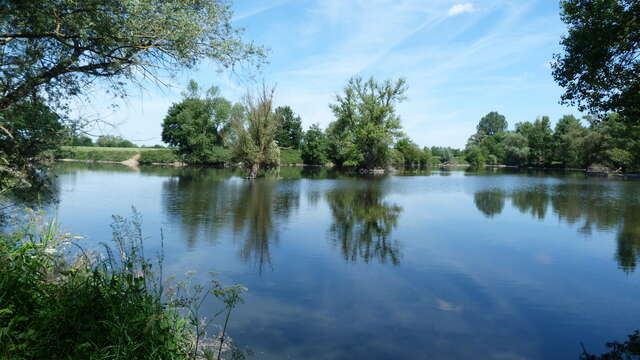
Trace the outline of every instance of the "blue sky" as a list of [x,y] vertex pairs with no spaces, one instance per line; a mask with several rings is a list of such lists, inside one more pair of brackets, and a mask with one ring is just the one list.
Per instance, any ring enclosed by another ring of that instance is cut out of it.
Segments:
[[[302,117],[304,127],[317,122],[324,128],[333,118],[328,106],[353,74],[382,79],[404,77],[409,82],[408,99],[397,108],[405,130],[420,146],[445,145],[463,147],[482,115],[494,110],[506,115],[511,129],[516,122],[532,120],[541,115],[549,115],[554,122],[563,115],[578,111],[558,104],[562,90],[554,83],[549,66],[553,53],[559,52],[559,41],[566,28],[559,18],[559,5],[557,0],[237,0],[234,5],[236,26],[246,27],[244,38],[269,48],[268,64],[255,76],[277,86],[276,103],[289,105]],[[238,101],[248,88],[256,87],[240,68],[233,74],[223,72],[212,62],[204,62],[197,70],[180,73],[175,79],[166,79],[171,87],[163,88],[147,84],[144,89],[134,88],[125,101],[115,100],[118,109],[108,107],[114,100],[96,91],[91,95],[92,101],[79,106],[78,112],[89,117],[99,116],[118,125],[116,129],[105,128],[93,131],[120,134],[141,144],[160,143],[161,122],[170,104],[178,101],[188,79],[193,78],[206,87],[213,85],[219,86],[224,97]]]

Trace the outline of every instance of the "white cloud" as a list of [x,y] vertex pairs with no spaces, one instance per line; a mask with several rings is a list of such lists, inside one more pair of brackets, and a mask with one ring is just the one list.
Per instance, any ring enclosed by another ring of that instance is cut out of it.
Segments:
[[474,7],[472,3],[465,3],[463,4],[457,4],[451,7],[448,12],[448,16],[453,16],[465,13],[469,13],[475,11]]

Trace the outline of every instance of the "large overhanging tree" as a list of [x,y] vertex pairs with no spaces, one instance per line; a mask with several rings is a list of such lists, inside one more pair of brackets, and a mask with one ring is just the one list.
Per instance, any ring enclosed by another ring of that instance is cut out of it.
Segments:
[[568,33],[562,40],[563,52],[556,55],[553,67],[553,74],[557,82],[566,89],[562,98],[563,102],[578,106],[581,111],[587,111],[605,116],[607,112],[617,112],[624,116],[628,122],[640,123],[640,0],[562,0],[561,5],[561,17],[568,27]]
[[228,0],[7,0],[0,9],[0,110],[5,109],[35,91],[42,92],[49,101],[61,101],[69,96],[78,94],[97,78],[105,78],[114,90],[123,91],[124,80],[131,80],[146,76],[155,78],[160,72],[192,67],[205,58],[213,59],[223,66],[228,67],[247,59],[259,60],[263,54],[263,49],[242,41],[240,30],[231,25],[232,12]]
[[[65,110],[70,98],[80,94],[98,80],[111,92],[123,96],[128,82],[149,79],[157,81],[163,76],[172,74],[179,69],[192,68],[204,59],[211,59],[223,67],[231,67],[241,62],[259,64],[265,59],[263,49],[241,39],[241,30],[232,26],[232,13],[229,0],[3,0],[0,6],[0,141],[6,144],[0,151],[0,173],[5,177],[9,175],[22,177],[28,172],[33,172],[35,156],[18,152],[22,148],[16,124],[16,111],[35,99],[54,110]],[[11,159],[22,159],[19,163]]]

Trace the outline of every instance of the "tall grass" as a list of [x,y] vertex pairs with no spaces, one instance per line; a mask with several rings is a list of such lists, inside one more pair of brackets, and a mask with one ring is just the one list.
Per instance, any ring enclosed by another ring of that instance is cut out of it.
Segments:
[[245,289],[240,286],[224,287],[215,279],[204,285],[191,285],[190,278],[168,287],[162,276],[163,256],[152,262],[145,257],[140,218],[135,212],[132,218],[115,217],[112,225],[113,241],[111,245],[104,243],[102,252],[89,252],[77,246],[74,238],[59,231],[55,221],[44,224],[38,220],[32,220],[10,233],[0,235],[0,359],[190,359],[237,358],[240,353],[231,346],[224,331],[216,338],[207,337],[205,330],[210,322],[203,321],[200,306],[209,295],[221,300],[222,308],[217,315],[223,316],[226,324],[232,311],[242,300],[240,295]]

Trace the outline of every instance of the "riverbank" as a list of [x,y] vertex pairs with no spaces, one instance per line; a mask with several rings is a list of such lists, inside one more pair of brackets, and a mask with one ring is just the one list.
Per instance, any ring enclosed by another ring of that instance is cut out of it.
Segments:
[[[78,147],[64,146],[54,154],[55,159],[59,161],[100,163],[116,163],[130,166],[145,165],[172,166],[185,166],[189,164],[182,161],[181,157],[172,149],[164,148],[132,148],[88,147]],[[304,166],[300,150],[290,149],[282,149],[280,153],[281,165],[286,166]],[[228,158],[222,164],[230,164],[231,160],[230,155],[227,155]]]
[[[75,242],[79,238],[60,231],[55,220],[48,221],[27,211],[28,220],[17,224],[12,232],[0,232],[0,359],[42,359],[46,358],[69,359],[162,359],[193,360],[229,357],[224,354],[232,352],[232,345],[224,330],[214,338],[197,325],[201,320],[194,306],[205,294],[184,296],[192,293],[190,279],[179,283],[167,282],[162,275],[162,253],[155,262],[144,257],[140,219],[136,212],[130,219],[114,216],[112,226],[113,246],[103,243],[103,253],[86,249]],[[224,287],[214,280],[205,290],[225,304],[224,314],[229,314],[239,301],[244,288],[240,286]]]

